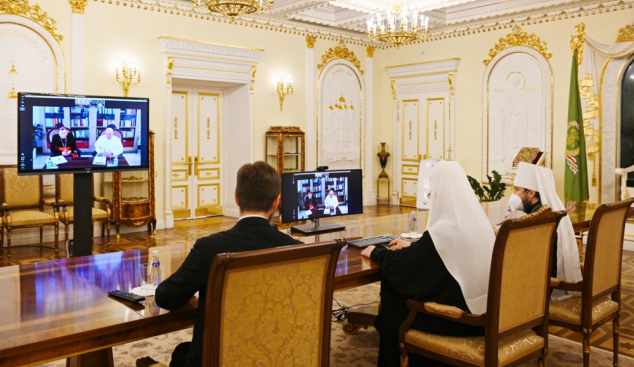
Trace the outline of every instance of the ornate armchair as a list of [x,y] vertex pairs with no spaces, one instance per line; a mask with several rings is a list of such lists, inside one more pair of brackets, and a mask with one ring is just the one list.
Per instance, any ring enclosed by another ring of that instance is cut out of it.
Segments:
[[[339,239],[331,242],[291,246],[247,252],[220,254],[215,257],[209,275],[204,331],[203,367],[218,366],[291,366],[300,364],[307,366],[329,366],[331,316],[334,274],[340,251],[345,244],[344,240]],[[147,357],[137,360],[137,366],[153,366],[156,362]]]
[[[55,196],[54,206],[59,214],[59,222],[63,223],[65,227],[65,241],[68,241],[69,235],[69,226],[74,220],[74,179],[72,174],[56,175]],[[93,197],[94,202],[100,202],[105,204],[105,210],[93,207],[92,210],[92,222],[102,221],[102,237],[106,233],[107,244],[109,244],[110,238],[110,225],[112,218],[112,213],[110,201],[103,197]]]
[[33,176],[18,176],[16,166],[0,166],[0,202],[2,203],[3,219],[3,227],[7,234],[7,239],[8,257],[11,257],[11,231],[18,228],[40,227],[40,248],[42,247],[43,235],[43,226],[54,226],[55,252],[58,253],[58,213],[51,214],[44,212],[43,188],[41,175]]
[[[504,222],[498,234],[493,251],[487,300],[487,312],[479,316],[454,307],[435,303],[407,302],[410,312],[401,325],[399,332],[399,346],[402,352],[401,366],[408,367],[408,353],[415,353],[456,366],[514,366],[539,356],[539,365],[543,367],[543,360],[547,352],[548,344],[548,300],[550,293],[549,283],[553,241],[556,235],[556,227],[566,211],[554,212],[548,206],[544,206],[538,212],[522,218]],[[485,335],[480,337],[453,337],[429,334],[410,327],[418,312],[471,325],[479,325],[485,327]]]
[[583,337],[583,366],[590,367],[590,336],[601,325],[611,320],[613,324],[613,365],[618,366],[619,328],[619,321],[621,305],[620,295],[621,289],[621,270],[623,242],[625,223],[630,206],[634,203],[634,198],[623,201],[601,205],[594,214],[590,226],[583,269],[583,281],[575,284],[562,282],[553,278],[552,287],[556,289],[581,292],[581,296],[558,301],[550,301],[549,319],[550,324],[566,328],[581,333]]

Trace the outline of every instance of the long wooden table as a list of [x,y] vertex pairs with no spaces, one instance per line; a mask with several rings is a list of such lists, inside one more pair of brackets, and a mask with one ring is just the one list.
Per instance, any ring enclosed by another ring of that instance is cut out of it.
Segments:
[[[158,308],[150,296],[140,305],[110,298],[106,292],[115,289],[127,290],[139,286],[139,264],[148,262],[148,249],[144,249],[67,259],[62,259],[32,264],[0,268],[0,367],[27,365],[80,355],[71,360],[72,367],[81,365],[80,359],[92,355],[88,352],[103,350],[110,351],[109,347],[174,331],[193,326],[195,320],[197,301],[194,297],[187,306],[171,312]],[[327,221],[341,222],[347,226],[345,231],[301,238],[306,243],[324,241],[342,237],[369,237],[388,233],[397,235],[406,231],[408,227],[408,214],[381,217],[348,219],[350,217],[328,218]],[[361,250],[345,246],[340,255],[336,271],[334,289],[340,290],[379,281],[379,270],[377,265],[360,255]],[[163,279],[178,269],[189,252],[191,245],[174,244],[152,248],[159,251]],[[485,209],[493,224],[496,220],[500,205],[490,207],[486,204]],[[424,225],[427,221],[427,212],[420,212],[419,216],[420,232],[425,230]],[[107,353],[97,358],[108,361]],[[96,363],[91,366],[108,365]]]

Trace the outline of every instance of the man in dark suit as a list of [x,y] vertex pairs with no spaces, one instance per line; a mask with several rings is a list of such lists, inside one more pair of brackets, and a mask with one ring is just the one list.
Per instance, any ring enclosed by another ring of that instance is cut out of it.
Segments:
[[240,217],[234,228],[198,239],[182,265],[174,274],[162,282],[156,290],[155,303],[162,308],[172,310],[186,305],[198,290],[199,294],[198,312],[192,341],[178,345],[172,355],[171,367],[198,367],[202,365],[203,342],[203,326],[208,276],[213,259],[217,254],[224,253],[257,250],[303,243],[273,228],[269,222],[280,202],[280,177],[276,170],[265,162],[260,161],[253,164],[245,164],[238,170],[235,197],[236,204],[240,207]]

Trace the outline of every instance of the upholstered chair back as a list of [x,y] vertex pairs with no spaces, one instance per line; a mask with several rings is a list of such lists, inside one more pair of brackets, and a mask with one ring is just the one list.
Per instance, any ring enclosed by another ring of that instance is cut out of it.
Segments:
[[41,175],[18,176],[16,167],[5,166],[0,168],[0,172],[2,188],[2,202],[7,204],[14,209],[29,208],[39,207],[42,194]]
[[203,366],[325,366],[329,365],[330,329],[334,273],[339,253],[345,242],[339,240],[326,243],[294,246],[233,254],[222,254],[215,257],[210,273],[206,307]]
[[593,298],[608,290],[613,288],[620,284],[623,238],[624,234],[625,218],[630,207],[626,202],[622,202],[619,206],[615,203],[600,206],[593,217],[588,236],[588,242],[584,267],[584,280],[591,282],[591,295]]
[[[530,324],[547,316],[547,300],[549,296],[549,279],[552,250],[552,244],[559,221],[566,212],[553,212],[550,207],[544,206],[538,212],[514,221],[505,222],[498,234],[494,250],[490,279],[488,299],[488,317],[494,317],[498,314],[498,324],[497,331],[501,334],[505,332],[522,326],[531,327]],[[499,296],[499,307],[494,299]]]
[[68,205],[74,205],[74,176],[71,174],[61,174],[56,176],[56,197],[58,200],[62,200]]

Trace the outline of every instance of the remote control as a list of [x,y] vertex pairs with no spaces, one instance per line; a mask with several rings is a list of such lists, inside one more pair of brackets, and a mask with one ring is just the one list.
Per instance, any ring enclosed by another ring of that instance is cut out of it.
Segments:
[[113,290],[108,292],[109,295],[118,298],[137,303],[141,301],[145,300],[145,297],[136,295],[132,293],[128,293],[118,290]]

